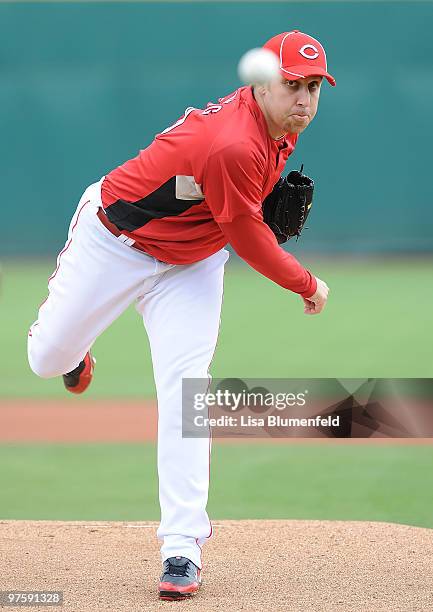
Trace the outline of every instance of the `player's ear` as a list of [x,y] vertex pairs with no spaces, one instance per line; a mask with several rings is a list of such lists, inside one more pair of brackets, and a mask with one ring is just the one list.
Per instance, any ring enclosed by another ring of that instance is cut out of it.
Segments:
[[253,95],[259,94],[257,95],[263,96],[265,92],[266,89],[264,85],[261,85],[256,83],[256,84],[253,85]]

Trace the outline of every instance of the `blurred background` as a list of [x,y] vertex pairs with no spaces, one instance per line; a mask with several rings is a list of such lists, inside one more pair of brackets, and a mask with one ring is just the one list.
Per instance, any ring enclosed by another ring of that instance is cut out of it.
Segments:
[[[429,2],[159,2],[0,2],[0,155],[2,170],[3,217],[0,232],[1,295],[0,302],[0,518],[157,519],[155,442],[92,444],[92,435],[71,445],[50,438],[24,441],[30,418],[48,419],[43,409],[61,404],[70,410],[91,402],[115,402],[120,417],[128,402],[141,402],[144,410],[154,411],[154,386],[147,339],[140,320],[132,307],[96,342],[97,375],[85,398],[66,397],[60,380],[40,380],[27,368],[26,333],[47,293],[47,281],[66,238],[69,221],[85,187],[147,146],[155,135],[179,117],[187,106],[202,107],[240,86],[235,68],[241,55],[277,33],[296,28],[317,37],[326,48],[330,72],[338,80],[336,89],[323,84],[318,117],[301,137],[286,171],[303,165],[316,184],[314,208],[302,238],[285,246],[332,288],[328,307],[320,317],[304,317],[300,299],[260,276],[233,255],[227,269],[221,332],[212,372],[217,377],[433,377],[433,189],[430,181],[433,83],[433,3]],[[362,518],[399,521],[432,526],[432,447],[416,446],[383,447],[216,444],[210,513],[218,518]],[[77,413],[75,427],[86,429],[82,411]]]

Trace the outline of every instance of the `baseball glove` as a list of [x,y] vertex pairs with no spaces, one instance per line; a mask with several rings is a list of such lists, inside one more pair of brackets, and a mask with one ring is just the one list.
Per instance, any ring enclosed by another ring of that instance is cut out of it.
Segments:
[[264,223],[267,223],[276,236],[279,244],[283,243],[294,236],[299,237],[302,231],[312,206],[313,193],[314,189],[314,181],[303,173],[303,164],[300,171],[291,171],[286,178],[280,178],[269,195],[265,199],[262,206]]

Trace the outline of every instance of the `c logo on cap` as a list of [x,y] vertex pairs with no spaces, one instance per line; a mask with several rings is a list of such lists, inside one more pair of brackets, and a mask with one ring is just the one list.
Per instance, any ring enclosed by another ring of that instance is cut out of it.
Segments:
[[[310,44],[305,44],[300,50],[301,55],[307,59],[313,60],[319,57],[319,52],[317,48],[314,45]],[[309,49],[313,50],[313,54],[308,54],[305,50]]]

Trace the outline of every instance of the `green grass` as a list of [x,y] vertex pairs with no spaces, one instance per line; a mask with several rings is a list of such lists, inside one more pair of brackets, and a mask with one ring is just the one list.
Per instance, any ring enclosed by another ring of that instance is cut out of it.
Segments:
[[[250,518],[367,520],[396,522],[433,528],[433,454],[430,446],[277,445],[267,444],[256,445],[214,444],[209,512],[213,519],[246,519]],[[156,458],[155,446],[151,443],[138,445],[0,445],[0,519],[109,520],[159,520],[159,509],[157,501]]]
[[[429,282],[433,272],[432,260],[323,260],[318,256],[311,269],[330,284],[331,293],[327,309],[320,316],[308,317],[303,314],[301,298],[282,289],[243,264],[232,263],[227,269],[221,331],[212,369],[214,377],[284,377],[300,378],[323,377],[353,378],[376,377],[433,377],[431,342],[426,340],[426,333],[433,326],[433,283]],[[26,358],[27,329],[36,317],[38,304],[45,298],[47,280],[55,260],[48,262],[4,262],[0,308],[2,354],[7,358],[3,360],[0,382],[0,397],[54,397],[62,395],[63,389],[60,380],[40,380],[30,372]],[[97,375],[86,397],[140,397],[153,395],[154,389],[148,342],[140,318],[131,307],[96,341]]]

